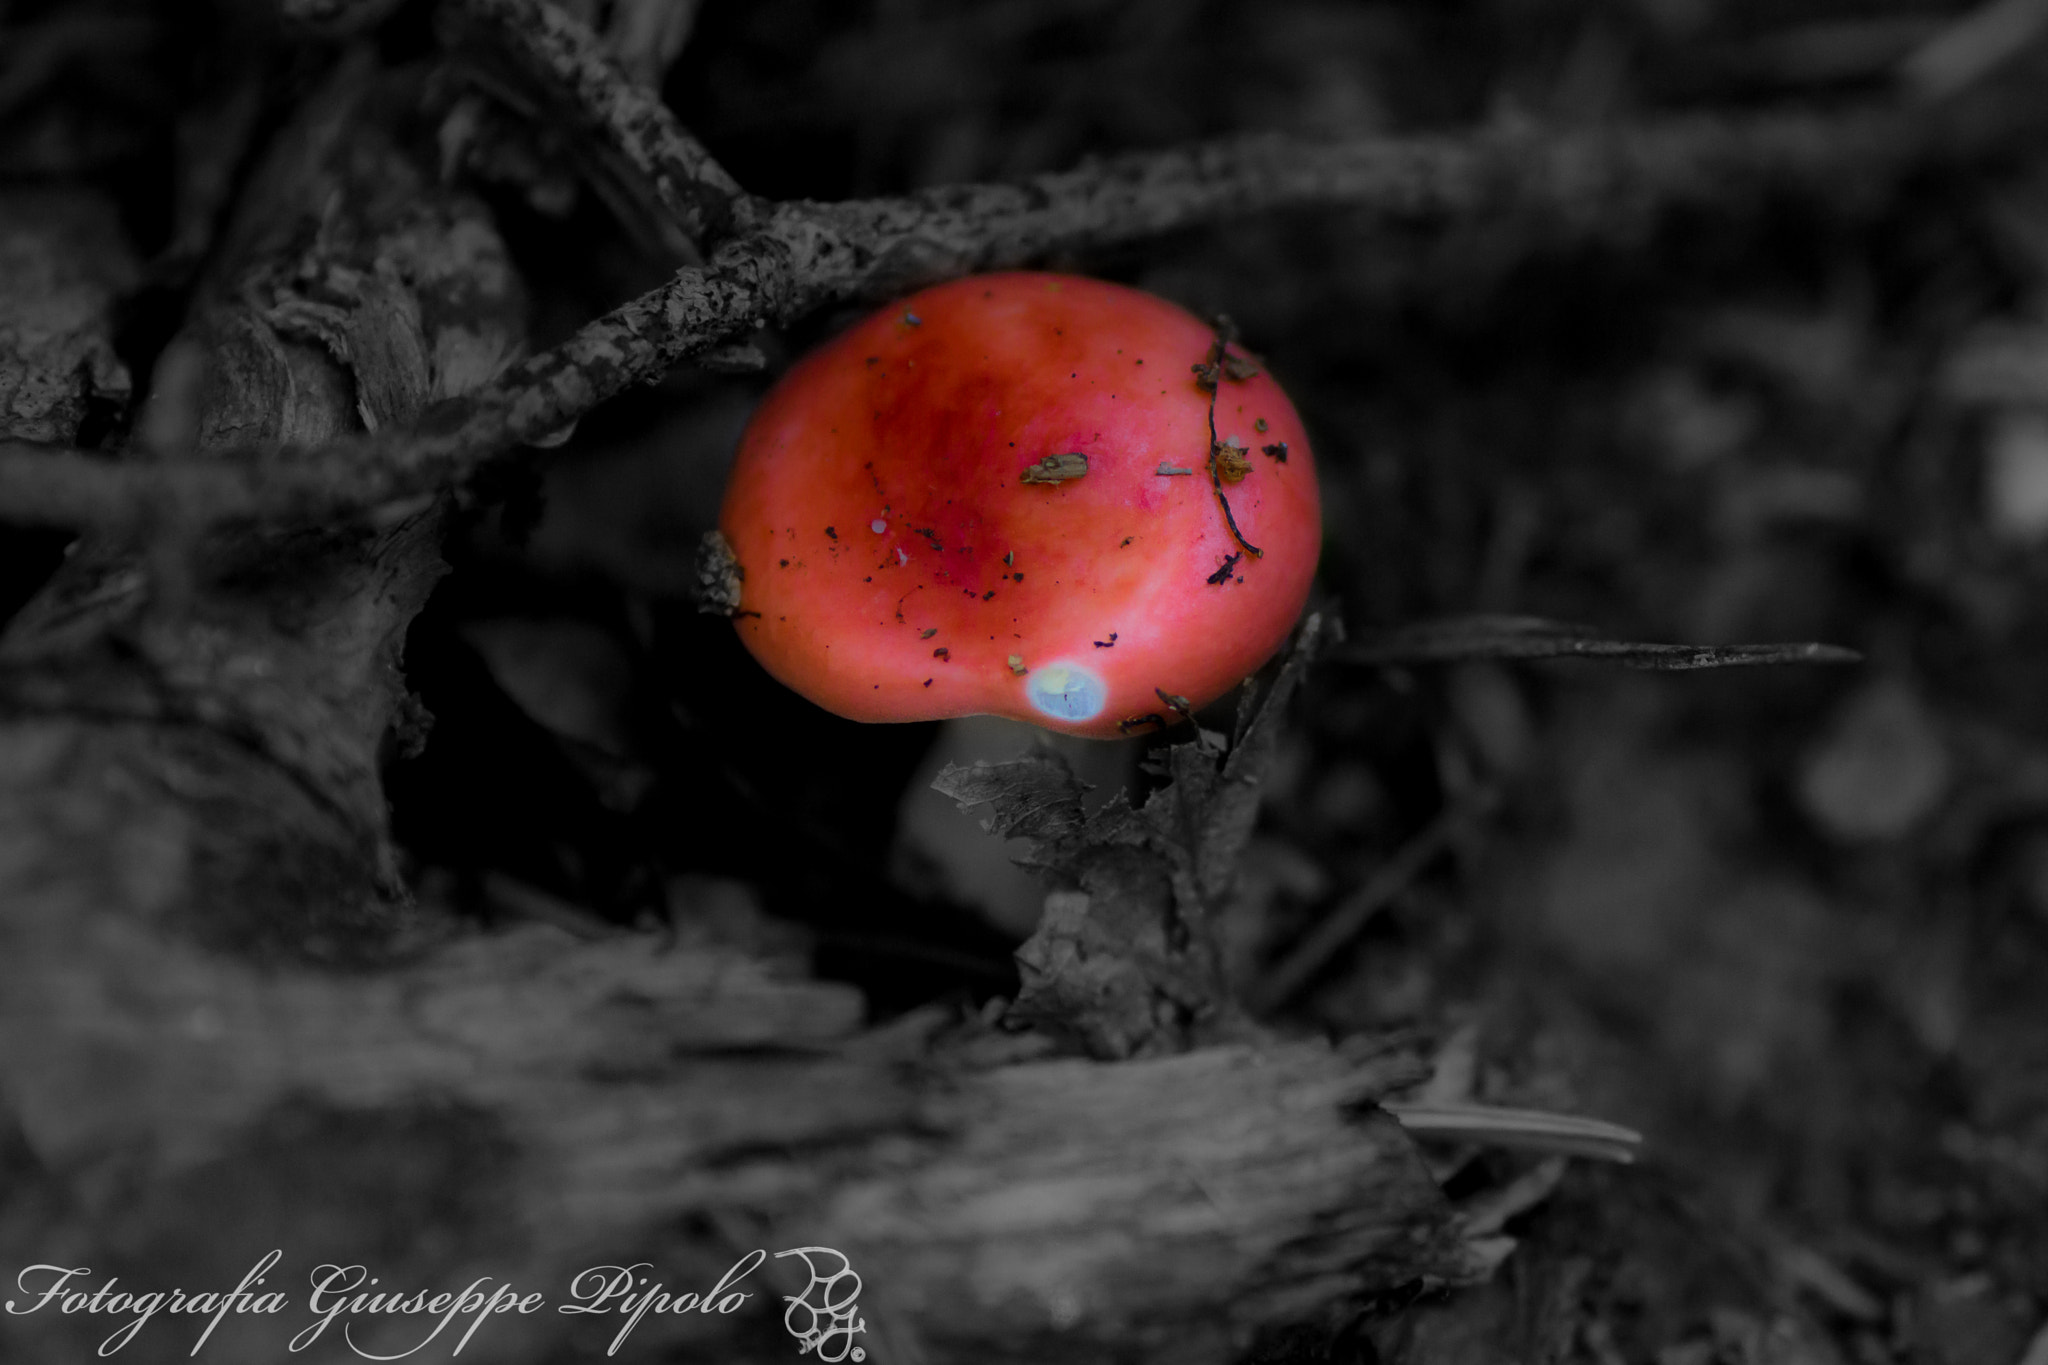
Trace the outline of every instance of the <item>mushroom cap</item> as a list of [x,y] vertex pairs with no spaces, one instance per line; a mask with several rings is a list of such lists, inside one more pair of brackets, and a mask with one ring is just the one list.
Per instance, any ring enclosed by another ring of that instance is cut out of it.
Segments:
[[[992,713],[1079,735],[1117,738],[1212,701],[1259,667],[1284,641],[1307,597],[1320,550],[1320,508],[1312,455],[1298,414],[1264,369],[1205,388],[1194,370],[1211,359],[1216,331],[1176,305],[1134,289],[1080,277],[1015,271],[940,284],[874,314],[800,361],[769,392],[742,436],[719,521],[744,575],[736,628],[772,676],[835,714],[862,721],[913,721]],[[1232,483],[1211,472],[1211,400],[1216,441],[1242,447],[1221,457],[1243,473]]]

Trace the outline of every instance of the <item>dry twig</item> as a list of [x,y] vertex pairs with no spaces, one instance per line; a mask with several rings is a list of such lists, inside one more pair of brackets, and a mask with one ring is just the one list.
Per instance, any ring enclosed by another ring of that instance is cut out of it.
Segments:
[[1318,146],[1255,138],[1107,160],[1013,185],[954,186],[892,199],[775,205],[756,229],[729,240],[713,258],[592,322],[560,346],[531,358],[474,395],[438,405],[412,426],[304,450],[226,452],[209,466],[81,463],[60,453],[0,447],[0,521],[122,527],[168,501],[193,507],[213,523],[316,521],[357,514],[459,481],[512,447],[545,439],[621,391],[657,380],[676,365],[765,325],[786,323],[827,302],[881,299],[935,280],[1134,241],[1255,211],[1307,207],[1346,207],[1392,218],[1532,212],[1584,234],[1626,230],[1666,204],[1722,202],[1747,187],[1904,172],[1928,145],[1928,132],[1885,112],[1845,116],[1781,115],[1740,122],[1699,118],[1625,130],[1546,134],[1519,127],[1467,137],[1379,138]]
[[[512,71],[500,76],[497,62],[487,60],[483,72],[496,92],[514,99],[531,89],[552,120],[563,119],[593,136],[617,167],[611,182],[617,193],[647,200],[680,257],[695,262],[697,249],[724,238],[733,228],[751,223],[757,207],[695,137],[682,127],[654,90],[629,78],[586,25],[544,0],[460,0],[441,11],[452,52],[502,57]],[[468,29],[483,29],[483,41],[460,41]]]

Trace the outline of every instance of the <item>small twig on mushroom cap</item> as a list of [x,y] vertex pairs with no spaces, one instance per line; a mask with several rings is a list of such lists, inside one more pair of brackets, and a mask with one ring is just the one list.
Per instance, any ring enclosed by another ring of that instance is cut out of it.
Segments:
[[[1215,495],[1230,533],[1245,552],[1255,558],[1263,557],[1264,551],[1249,541],[1238,526],[1222,484],[1241,482],[1245,472],[1240,452],[1236,463],[1227,474],[1222,458],[1225,447],[1219,443],[1215,419],[1215,408],[1221,383],[1225,377],[1240,382],[1258,371],[1247,363],[1242,367],[1234,367],[1227,348],[1235,336],[1235,326],[1228,317],[1218,316],[1215,335],[1207,360],[1193,367],[1197,385],[1208,393],[1207,418],[1209,448],[1206,465]],[[1207,580],[1211,585],[1225,583],[1237,557],[1232,555],[1219,572]]]

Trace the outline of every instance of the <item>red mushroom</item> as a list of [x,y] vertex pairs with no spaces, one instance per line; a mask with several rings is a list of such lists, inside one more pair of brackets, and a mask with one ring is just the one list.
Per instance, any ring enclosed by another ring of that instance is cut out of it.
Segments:
[[1169,302],[1123,286],[1054,274],[1004,273],[940,284],[873,315],[797,364],[769,393],[742,438],[719,523],[744,575],[736,623],[747,646],[773,676],[832,712],[861,721],[907,721],[992,713],[1083,736],[1112,737],[1170,723],[1232,688],[1278,649],[1304,605],[1320,550],[1320,512],[1313,460],[1298,416],[1276,383],[1214,329]]

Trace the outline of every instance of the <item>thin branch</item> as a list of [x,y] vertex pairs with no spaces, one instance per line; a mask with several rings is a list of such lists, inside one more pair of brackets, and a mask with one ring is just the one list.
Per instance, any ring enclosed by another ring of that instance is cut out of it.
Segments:
[[1832,664],[1860,662],[1862,656],[1852,649],[1821,643],[1762,643],[1724,646],[1616,641],[1583,628],[1535,618],[1481,615],[1426,622],[1392,631],[1341,650],[1334,657],[1344,662],[1384,667],[1483,660],[1519,661],[1569,657],[1596,660],[1644,670],[1673,671],[1784,664]]
[[533,88],[545,92],[562,114],[580,125],[623,164],[622,181],[642,194],[688,244],[714,244],[735,228],[751,225],[757,207],[706,148],[677,121],[656,90],[631,80],[588,27],[547,0],[452,0],[442,9],[444,23],[459,32],[466,25],[482,30],[480,43],[450,43],[460,56],[502,51]]
[[1930,145],[1933,129],[1889,110],[1832,115],[1780,114],[1747,119],[1694,117],[1632,127],[1563,131],[1517,126],[1458,135],[1304,143],[1274,137],[1246,138],[1092,162],[1015,185],[945,187],[900,198],[824,205],[792,203],[777,211],[874,253],[811,263],[838,297],[895,291],[1044,256],[1123,243],[1279,209],[1349,207],[1397,220],[1530,213],[1583,235],[1631,237],[1658,211],[1675,204],[1719,204],[1774,185],[1867,181],[1873,170],[1904,170]]
[[355,514],[460,480],[513,446],[544,440],[625,389],[657,381],[674,366],[767,324],[781,324],[828,302],[884,299],[933,281],[1119,244],[1277,208],[1347,207],[1394,219],[1531,212],[1583,233],[1630,232],[1664,204],[1723,203],[1739,189],[1846,179],[1865,186],[1873,173],[1905,170],[1928,143],[1928,131],[1889,113],[1848,116],[1783,115],[1738,122],[1699,118],[1646,127],[1549,135],[1516,128],[1467,137],[1380,139],[1312,146],[1275,139],[1241,140],[1110,160],[1012,185],[954,186],[894,199],[776,205],[761,228],[727,242],[711,259],[585,326],[566,343],[516,366],[478,394],[438,405],[415,425],[306,450],[229,452],[220,466],[102,464],[88,470],[59,468],[69,454],[0,454],[0,521],[86,526],[131,524],[168,495],[214,522],[320,520]]

